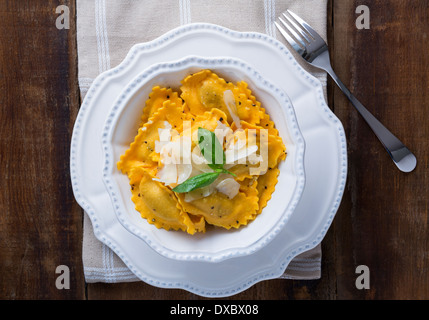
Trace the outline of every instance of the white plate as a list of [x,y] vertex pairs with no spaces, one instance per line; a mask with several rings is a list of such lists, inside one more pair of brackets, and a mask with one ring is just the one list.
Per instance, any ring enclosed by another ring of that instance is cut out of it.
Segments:
[[[289,98],[284,92],[261,77],[259,73],[243,61],[235,58],[225,57],[205,58],[194,56],[188,56],[179,60],[152,65],[141,73],[125,87],[121,96],[114,104],[107,118],[102,141],[105,163],[103,178],[113,203],[115,212],[120,222],[126,229],[140,238],[160,254],[173,259],[217,262],[234,257],[250,254],[260,249],[275,237],[287,223],[302,195],[305,183],[304,164],[304,140],[299,129],[294,110]],[[266,206],[256,220],[237,230],[211,229],[203,234],[190,235],[184,232],[174,232],[156,228],[143,219],[132,201],[128,177],[118,170],[116,164],[134,139],[141,118],[142,108],[154,86],[170,87],[177,91],[185,77],[203,69],[210,69],[221,77],[234,82],[244,80],[270,116],[275,119],[276,127],[287,148],[287,158],[279,164],[280,172],[274,193]],[[277,252],[273,252],[273,259]]]
[[[153,41],[134,46],[122,64],[97,77],[85,97],[76,120],[71,143],[71,175],[73,190],[77,201],[88,214],[93,224],[95,236],[112,249],[141,280],[158,287],[169,288],[180,288],[202,296],[223,297],[233,295],[246,289],[260,281],[277,278],[283,273],[291,260],[297,255],[318,245],[326,233],[339,207],[346,182],[347,164],[346,139],[342,125],[326,104],[321,83],[301,67],[283,44],[263,34],[237,32],[211,24],[191,24],[175,29]],[[251,255],[229,259],[218,263],[172,260],[158,254],[143,241],[126,230],[117,219],[107,191],[103,182],[103,155],[100,140],[105,120],[114,102],[122,93],[123,88],[144,69],[156,63],[176,60],[188,55],[236,57],[247,62],[260,72],[262,76],[285,91],[292,101],[306,145],[305,157],[306,183],[301,200],[285,227],[273,240],[262,249]],[[278,252],[277,258],[273,260],[271,252]]]

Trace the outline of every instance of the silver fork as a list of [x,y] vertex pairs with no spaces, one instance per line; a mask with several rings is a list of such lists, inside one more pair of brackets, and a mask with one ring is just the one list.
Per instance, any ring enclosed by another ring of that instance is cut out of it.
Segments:
[[300,54],[308,63],[325,71],[329,74],[369,125],[385,148],[397,167],[404,172],[411,172],[416,166],[417,160],[413,153],[377,119],[365,108],[340,80],[333,70],[330,61],[329,53],[327,44],[311,26],[294,13],[287,9],[287,14],[283,12],[283,18],[279,17],[280,23],[275,22],[276,27],[298,54]]

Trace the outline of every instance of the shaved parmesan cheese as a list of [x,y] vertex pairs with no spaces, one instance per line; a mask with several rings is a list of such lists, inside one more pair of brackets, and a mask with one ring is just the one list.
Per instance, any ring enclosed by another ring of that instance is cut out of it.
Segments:
[[246,163],[246,159],[251,155],[255,153],[258,149],[258,146],[254,145],[253,146],[238,148],[240,149],[232,148],[225,151],[226,162],[227,164],[240,163]]
[[192,146],[192,141],[190,136],[180,136],[180,141],[179,143],[181,147],[180,152],[180,156],[183,164],[191,164],[192,162],[192,154],[191,150]]
[[233,93],[231,90],[225,90],[223,96],[225,104],[237,128],[241,128],[240,117],[239,119],[237,109]]
[[189,202],[206,197],[211,195],[215,190],[215,186],[212,184],[205,187],[200,188],[186,193],[184,198],[185,202]]
[[222,146],[223,146],[225,140],[225,138],[227,142],[233,136],[233,132],[231,128],[228,126],[219,121],[217,121],[217,126],[214,132],[216,137]]
[[[248,160],[251,165],[254,165],[258,163],[263,162],[263,157],[260,155],[254,154],[250,156],[249,156]],[[263,174],[262,172],[259,174]]]
[[158,171],[156,175],[159,179],[154,178],[153,180],[159,181],[164,183],[168,185],[175,183],[177,183],[177,166],[174,164],[166,164],[159,170]]
[[220,182],[216,185],[216,189],[220,192],[226,195],[230,199],[232,199],[238,194],[239,190],[240,184],[232,178],[226,178]]
[[198,146],[197,146],[193,149],[192,156],[192,163],[194,170],[193,174],[191,175],[195,175],[207,172],[213,172],[213,170],[208,166],[208,162],[202,154]]
[[178,164],[176,165],[177,169],[177,183],[180,184],[187,180],[191,175],[193,170],[192,164]]
[[176,130],[172,130],[172,125],[165,121],[163,129],[158,129],[160,140],[155,142],[155,152],[160,153],[160,161],[163,165],[156,175],[158,177],[153,180],[162,182],[168,185],[178,183],[178,184],[182,183],[188,179],[192,173],[193,169],[191,162],[192,158],[191,155],[191,146],[192,142],[189,136],[180,136]]
[[258,145],[251,145],[247,146],[246,131],[239,129],[234,132],[233,138],[229,140],[226,147],[225,154],[226,164],[245,164],[248,157],[254,155],[258,149]]
[[164,128],[160,128],[158,129],[159,141],[155,141],[155,152],[160,153],[161,153],[162,147],[166,145],[171,139],[171,130],[172,126],[166,121],[164,121]]

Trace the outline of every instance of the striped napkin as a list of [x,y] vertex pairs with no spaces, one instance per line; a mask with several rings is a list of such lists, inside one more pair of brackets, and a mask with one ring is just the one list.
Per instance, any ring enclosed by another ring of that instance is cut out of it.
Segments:
[[[178,26],[194,22],[205,22],[217,24],[236,31],[253,31],[267,34],[285,43],[276,30],[274,22],[281,12],[290,9],[305,19],[326,39],[327,0],[195,0],[117,0],[113,1],[99,0],[77,0],[77,34],[79,83],[82,101],[94,79],[101,73],[116,66],[121,62],[134,44],[152,40]],[[107,283],[140,281],[114,252],[95,237],[89,217],[85,213],[84,218],[83,253],[83,262],[85,278],[88,283],[101,282]],[[311,250],[303,253],[293,259],[281,277],[285,279],[318,279],[321,275],[321,244]],[[320,79],[326,90],[326,74],[305,67]]]

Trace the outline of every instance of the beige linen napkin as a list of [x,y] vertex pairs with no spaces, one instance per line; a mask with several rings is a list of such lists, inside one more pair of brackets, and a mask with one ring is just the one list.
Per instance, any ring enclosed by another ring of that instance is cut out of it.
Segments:
[[[275,27],[274,22],[280,13],[289,8],[305,19],[326,39],[327,0],[179,0],[116,0],[112,1],[102,0],[77,0],[77,34],[79,83],[82,101],[93,80],[102,72],[118,65],[124,58],[134,44],[153,40],[171,29],[184,24],[196,22],[205,22],[217,24],[238,31],[252,31],[265,33],[285,43]],[[123,282],[139,280],[111,249],[96,239],[89,217],[84,214],[83,259],[85,278],[88,283],[99,282]],[[321,247],[319,246],[294,258],[281,278],[290,279],[319,279],[321,274]],[[320,79],[326,90],[326,74],[307,69]]]

